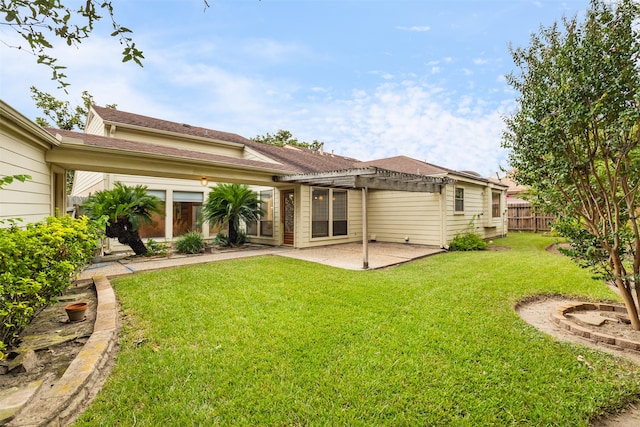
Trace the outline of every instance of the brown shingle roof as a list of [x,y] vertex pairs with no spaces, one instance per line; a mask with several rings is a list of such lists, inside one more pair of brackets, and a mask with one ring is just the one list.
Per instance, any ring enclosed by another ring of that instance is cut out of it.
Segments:
[[392,157],[362,162],[353,163],[353,167],[359,168],[373,166],[392,171],[418,175],[430,175],[452,173],[454,171],[405,156],[395,156],[397,157]]
[[[219,131],[191,125],[169,121],[94,105],[93,110],[106,122],[142,127],[152,130],[162,131],[208,139],[237,143],[256,151],[279,163],[282,166],[273,165],[272,169],[280,169],[301,174],[326,172],[373,166],[391,171],[420,175],[434,175],[451,174],[486,181],[485,178],[470,172],[452,170],[405,156],[399,156],[362,162],[356,159],[297,147],[283,147],[259,143],[233,133]],[[243,160],[227,157],[201,153],[188,155],[192,156],[196,155],[202,158],[208,156],[227,159],[237,162]],[[166,148],[158,145],[146,144],[158,154],[165,153]],[[190,150],[177,150],[186,154]],[[128,140],[128,144],[140,144]],[[108,140],[102,141],[105,145]],[[254,162],[260,164],[267,162]]]
[[76,132],[51,128],[47,128],[47,131],[54,135],[58,134],[65,137],[82,140],[84,145],[88,146],[157,155],[186,159],[228,164],[228,165],[265,170],[281,171],[284,173],[290,173],[297,172],[286,165],[237,158],[195,151],[181,149],[142,142]]
[[487,179],[473,172],[465,171],[458,171],[435,165],[405,156],[398,156],[394,157],[386,158],[376,160],[353,163],[355,168],[373,166],[392,171],[418,175],[441,175],[443,174],[459,176],[487,182]]
[[317,151],[304,148],[292,147],[282,147],[259,143],[253,142],[252,148],[281,163],[289,165],[300,173],[325,172],[350,168],[357,160],[352,158],[326,153],[322,153]]
[[105,121],[120,124],[130,125],[153,129],[181,134],[201,137],[242,144],[246,144],[249,140],[237,134],[208,129],[181,123],[173,122],[109,108],[100,107],[94,104],[93,108],[98,115]]
[[93,105],[93,109],[103,120],[117,124],[121,124],[137,126],[180,134],[231,142],[242,144],[280,163],[289,170],[301,173],[322,172],[350,168],[356,159],[341,156],[302,148],[282,147],[256,142],[236,134],[168,121]]

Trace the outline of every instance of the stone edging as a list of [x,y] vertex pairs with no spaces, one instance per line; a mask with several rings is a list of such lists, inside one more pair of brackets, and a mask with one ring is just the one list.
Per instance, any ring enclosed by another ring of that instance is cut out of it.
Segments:
[[109,359],[117,342],[118,327],[117,306],[115,295],[110,283],[105,276],[95,276],[93,280],[96,288],[97,299],[96,318],[92,334],[60,379],[51,383],[44,384],[39,390],[16,415],[6,427],[58,425],[65,425],[75,418],[79,410],[91,400],[95,394],[95,385],[107,375],[103,375],[110,369]]
[[640,352],[640,342],[635,341],[594,331],[586,327],[580,325],[567,319],[565,315],[573,312],[591,310],[608,311],[627,314],[626,308],[622,305],[603,303],[593,303],[577,302],[575,303],[570,303],[557,307],[556,312],[550,315],[550,320],[555,324],[573,334],[595,342],[614,346],[624,350],[630,350]]

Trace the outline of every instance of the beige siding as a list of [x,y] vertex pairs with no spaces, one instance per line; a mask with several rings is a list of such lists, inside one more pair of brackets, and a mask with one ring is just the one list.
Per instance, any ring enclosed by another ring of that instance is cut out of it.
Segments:
[[108,134],[105,130],[104,124],[102,118],[96,115],[92,112],[90,112],[90,116],[88,120],[85,125],[84,132],[88,134],[104,136],[108,136]]
[[[469,231],[478,232],[479,227],[484,208],[482,193],[482,187],[472,184],[457,182],[447,193],[448,197],[447,206],[448,213],[447,242],[454,238],[456,234]],[[456,212],[454,208],[455,187],[464,189],[464,212]]]
[[182,137],[165,134],[149,133],[117,126],[105,126],[102,118],[97,115],[92,114],[90,119],[85,126],[85,133],[96,135],[107,136],[151,143],[160,145],[199,151],[207,153],[223,155],[231,157],[277,164],[278,162],[250,148],[237,146],[227,146],[223,143],[216,144],[216,142],[210,141],[199,141],[196,139],[191,139],[187,136]]
[[[446,197],[446,206],[448,221],[446,233],[446,243],[450,242],[458,233],[462,233],[470,231],[476,233],[484,239],[496,237],[504,235],[506,230],[503,226],[506,216],[502,210],[500,218],[491,218],[491,192],[492,188],[491,184],[483,185],[458,181],[455,185],[451,185],[447,186]],[[464,188],[464,212],[454,212],[454,196],[456,187],[460,188]],[[501,199],[502,206],[506,206],[504,193],[501,189],[502,193]]]
[[79,171],[75,171],[72,192],[72,196],[88,196],[96,192],[104,189],[105,174],[99,172]]
[[[493,184],[489,184],[485,189],[485,210],[481,224],[483,227],[483,238],[490,238],[500,236],[505,236],[507,231],[508,223],[506,192],[504,188],[495,186]],[[500,201],[499,216],[494,217],[492,210],[492,196],[495,192],[500,194]]]
[[[0,135],[0,176],[23,174],[31,175],[32,179],[22,183],[17,181],[0,189],[0,221],[12,218],[21,218],[24,224],[37,221],[54,214],[52,189],[53,179],[50,167],[45,161],[46,148],[26,142],[15,136],[4,132],[4,125],[3,131]],[[10,224],[6,223],[0,226],[7,226]]]
[[360,190],[349,190],[347,194],[348,211],[347,224],[347,235],[343,236],[315,238],[311,238],[311,195],[312,187],[306,186],[299,186],[296,192],[297,207],[296,214],[295,248],[315,247],[326,245],[345,243],[362,241],[362,215],[361,206],[362,196]]
[[370,239],[383,242],[405,243],[440,246],[441,236],[440,221],[441,215],[439,193],[426,193],[378,190],[369,192],[368,215],[368,226]]
[[142,133],[124,128],[116,127],[116,133],[108,135],[117,138],[143,142],[180,149],[196,151],[206,153],[226,156],[236,158],[243,158],[243,147],[227,146],[222,143],[218,144],[210,141],[200,141],[196,139],[189,139],[153,133]]
[[250,148],[246,147],[245,146],[243,154],[243,158],[249,160],[260,161],[270,163],[279,164],[278,162],[268,157],[263,154],[256,151]]

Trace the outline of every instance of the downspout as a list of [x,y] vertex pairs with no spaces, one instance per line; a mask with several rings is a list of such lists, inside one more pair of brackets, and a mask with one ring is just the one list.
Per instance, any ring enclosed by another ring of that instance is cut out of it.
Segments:
[[367,186],[362,189],[362,214],[363,250],[363,269],[369,269],[368,250],[368,224],[367,201]]

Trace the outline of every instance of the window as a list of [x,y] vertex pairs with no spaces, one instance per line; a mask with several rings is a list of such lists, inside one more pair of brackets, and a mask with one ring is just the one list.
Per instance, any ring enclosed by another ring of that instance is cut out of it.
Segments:
[[158,206],[163,213],[157,213],[153,212],[151,218],[151,223],[142,222],[138,230],[141,238],[156,238],[165,237],[165,218],[166,220],[165,208],[166,192],[158,190],[147,190],[147,194],[160,198],[163,202]]
[[246,234],[252,236],[257,236],[258,234],[258,230],[257,221],[250,221],[246,223]]
[[492,217],[500,217],[501,215],[501,194],[497,192],[492,192]]
[[249,221],[246,225],[246,235],[272,237],[273,233],[273,190],[266,190],[258,192],[258,199],[262,201],[261,206],[264,213],[259,219],[258,221]]
[[457,212],[463,212],[464,210],[464,189],[462,188],[455,188],[454,205],[454,211]]
[[199,231],[201,225],[199,221],[203,200],[203,193],[199,192],[193,192],[173,191],[173,236],[177,237],[192,231]]
[[265,214],[260,217],[260,235],[272,237],[273,235],[273,190],[267,190],[265,191],[261,191],[259,195],[260,199],[263,203],[262,204],[262,208]]
[[346,190],[339,190],[312,188],[312,238],[336,236],[345,236],[348,234],[347,225],[347,217],[348,207]]
[[312,237],[325,237],[329,236],[329,189],[320,189],[314,188],[312,191]]
[[347,235],[347,191],[343,191],[333,190],[332,200],[333,206],[333,225],[332,236],[343,236]]

